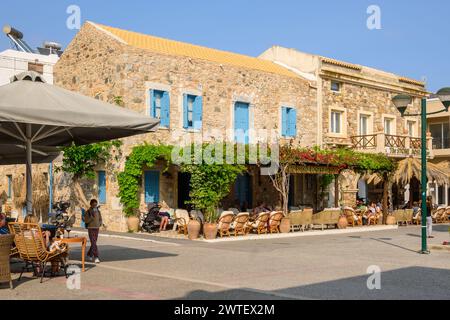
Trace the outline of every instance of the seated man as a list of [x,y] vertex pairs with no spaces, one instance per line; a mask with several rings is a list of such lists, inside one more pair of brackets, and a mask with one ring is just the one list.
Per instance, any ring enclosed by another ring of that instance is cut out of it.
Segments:
[[6,217],[7,216],[2,213],[0,213],[0,235],[4,235],[9,234],[9,230],[7,224]]
[[377,214],[377,207],[375,203],[373,201],[370,206],[369,205],[368,209],[365,214],[364,212],[363,219],[363,224],[366,225],[368,224],[370,218],[376,216]]
[[260,213],[269,212],[271,212],[271,210],[270,210],[265,202],[262,202],[259,206],[254,209],[252,214],[251,216],[251,220],[256,220]]

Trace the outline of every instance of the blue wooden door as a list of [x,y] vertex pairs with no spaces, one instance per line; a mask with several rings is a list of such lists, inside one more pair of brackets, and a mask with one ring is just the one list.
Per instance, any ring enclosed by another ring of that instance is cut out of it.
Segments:
[[159,192],[160,194],[159,185],[159,172],[157,171],[149,171],[145,172],[145,201],[147,204],[150,203],[155,203],[159,202]]
[[237,178],[235,186],[236,199],[238,199],[242,208],[245,203],[246,203],[248,208],[252,206],[252,196],[251,179],[250,175],[246,174],[247,175],[241,175]]
[[235,105],[235,111],[234,109],[235,115],[234,125],[235,131],[235,142],[242,144],[248,144],[249,142],[249,104],[245,103],[237,102]]

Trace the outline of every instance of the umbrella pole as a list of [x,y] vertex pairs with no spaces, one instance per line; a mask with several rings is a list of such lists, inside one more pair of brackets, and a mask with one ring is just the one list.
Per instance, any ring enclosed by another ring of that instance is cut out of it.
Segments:
[[26,174],[27,188],[26,199],[27,211],[27,215],[31,215],[33,214],[32,203],[32,135],[31,124],[27,124],[26,127]]

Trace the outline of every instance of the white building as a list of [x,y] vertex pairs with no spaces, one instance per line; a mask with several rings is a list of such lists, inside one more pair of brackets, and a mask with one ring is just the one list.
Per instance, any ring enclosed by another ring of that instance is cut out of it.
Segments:
[[19,73],[26,71],[34,71],[43,74],[44,78],[49,84],[53,84],[53,68],[59,59],[58,55],[54,54],[49,55],[45,55],[34,53],[23,52],[11,49],[0,52],[0,85],[4,85],[10,83],[10,78]]

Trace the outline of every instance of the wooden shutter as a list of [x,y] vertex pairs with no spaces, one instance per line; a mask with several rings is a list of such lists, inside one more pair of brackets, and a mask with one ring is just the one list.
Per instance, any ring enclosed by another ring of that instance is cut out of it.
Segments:
[[293,108],[289,108],[291,109],[288,109],[288,135],[291,137],[295,137],[297,134],[297,110]]
[[164,127],[168,128],[170,125],[170,97],[168,92],[164,92],[162,97],[161,106],[161,126]]
[[98,174],[98,200],[100,204],[105,204],[106,202],[106,175],[105,171],[99,171]]
[[286,107],[282,107],[281,114],[282,112],[282,136],[284,136],[284,137],[288,136],[288,110]]
[[203,101],[202,96],[197,96],[195,99],[193,109],[193,127],[198,130],[202,128],[202,121],[203,105]]
[[188,129],[189,128],[188,121],[188,96],[189,95],[185,94],[183,96],[183,127],[184,129]]

